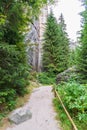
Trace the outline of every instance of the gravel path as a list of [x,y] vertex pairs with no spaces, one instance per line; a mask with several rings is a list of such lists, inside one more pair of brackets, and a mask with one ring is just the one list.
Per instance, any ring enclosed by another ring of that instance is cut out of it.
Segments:
[[48,86],[44,86],[46,87],[42,87],[34,89],[32,94],[31,95],[31,96],[28,103],[25,105],[28,105],[32,114],[32,118],[31,119],[24,122],[11,128],[7,128],[7,130],[61,130],[58,123],[55,119],[56,112],[55,114],[52,104],[53,95],[52,91],[52,87]]

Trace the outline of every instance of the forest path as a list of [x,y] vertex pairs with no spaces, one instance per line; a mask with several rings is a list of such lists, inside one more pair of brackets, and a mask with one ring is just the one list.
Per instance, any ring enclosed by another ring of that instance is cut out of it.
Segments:
[[41,86],[43,87],[35,88],[33,91],[30,98],[28,103],[27,104],[29,107],[32,114],[32,118],[18,125],[13,126],[15,127],[7,128],[7,130],[61,130],[58,123],[55,118],[56,114],[53,107],[52,101],[54,97],[53,93],[52,92],[52,87],[50,86]]

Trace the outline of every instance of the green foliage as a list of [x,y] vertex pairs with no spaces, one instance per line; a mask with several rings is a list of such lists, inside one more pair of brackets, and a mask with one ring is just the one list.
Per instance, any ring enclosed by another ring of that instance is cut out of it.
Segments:
[[78,54],[79,49],[77,47],[75,50],[71,50],[69,53],[69,66],[72,66],[77,65],[77,62],[79,58],[79,52]]
[[63,85],[61,85],[57,86],[57,88],[60,94],[63,101],[63,102],[70,113],[71,113],[72,117],[74,117],[80,121],[85,122],[87,121],[87,118],[83,118],[87,116],[87,86],[78,84],[79,83],[73,82],[69,82],[71,83],[66,83]]
[[79,50],[79,57],[80,57],[78,61],[78,67],[80,71],[80,77],[83,83],[87,83],[87,0],[83,0],[82,2],[83,2],[85,9],[82,13],[83,21],[82,22],[84,23],[82,23],[81,38],[80,37],[81,46]]
[[11,110],[13,110],[15,106],[16,102],[16,94],[15,90],[10,88],[9,90],[9,88],[7,89],[8,88],[4,89],[5,88],[1,89],[0,94],[0,111],[3,111],[8,110],[6,111]]
[[17,94],[22,95],[24,95],[24,93],[26,89],[27,83],[29,72],[28,68],[25,63],[22,62],[25,62],[21,60],[23,60],[22,58],[22,54],[21,54],[22,52],[17,50],[17,47],[12,45],[11,47],[11,44],[9,48],[9,45],[3,46],[2,44],[0,47],[0,79],[1,79],[0,83],[0,87],[1,89],[4,88],[14,88],[16,90]]
[[5,16],[1,14],[0,15],[0,26],[4,24],[6,19],[6,16]]
[[58,62],[59,72],[62,72],[68,68],[69,56],[69,41],[68,36],[66,30],[66,25],[62,14],[61,13],[59,20],[58,29],[59,27],[59,33],[58,31],[59,37],[59,46],[57,54],[59,58],[58,57],[59,63]]
[[[53,101],[54,106],[57,113],[58,113],[56,117],[57,120],[58,118],[58,122],[60,118],[61,123],[60,121],[61,125],[61,128],[62,126],[63,130],[71,130],[72,128],[72,126],[65,112],[58,99],[56,97]],[[76,118],[73,118],[73,120],[75,123],[78,129],[79,130],[84,130],[82,129],[86,130],[87,126],[87,122],[86,121],[84,122],[80,121]],[[84,119],[87,118],[85,113]],[[81,115],[82,117],[82,114]]]
[[[36,0],[38,1],[32,0],[0,0],[0,105],[1,111],[6,110],[11,110],[14,108],[17,95],[22,96],[27,92],[26,87],[28,84],[29,74],[29,70],[30,66],[27,65],[26,52],[26,48],[24,42],[24,38],[25,34],[28,29],[30,22],[34,21],[32,20],[36,18],[37,18],[40,12],[40,8],[45,4],[47,3],[47,0]],[[2,115],[1,116],[2,118]]]
[[40,84],[41,83],[45,85],[48,84],[49,85],[50,84],[54,84],[55,82],[55,76],[54,75],[50,75],[49,77],[49,74],[45,72],[41,72],[43,73],[39,73],[37,77],[37,78]]
[[[24,8],[26,6],[21,3],[17,1],[13,0],[14,1],[9,2],[11,1],[7,2],[2,2],[0,5],[1,5],[0,7],[2,8],[1,13],[3,16],[7,16],[6,17],[4,24],[1,24],[0,29],[3,33],[2,37],[1,41],[2,39],[2,42],[5,42],[9,44],[16,44],[22,41],[23,39],[23,33],[25,30],[25,28],[28,23],[28,17],[26,16],[27,14],[27,10],[25,13]],[[7,9],[6,11],[6,7],[8,7]]]
[[62,124],[60,124],[63,129],[64,130],[68,130],[72,129],[72,126],[66,114],[63,109],[63,108],[60,103],[58,99],[56,98],[54,98],[53,102],[55,110],[56,110],[57,114],[56,119],[60,120],[61,122],[60,123]]
[[52,13],[48,16],[46,26],[46,29],[44,34],[44,38],[43,51],[43,64],[44,70],[50,72],[48,71],[53,71],[57,70],[57,66],[55,65],[54,54],[56,54],[55,49],[57,45],[58,38],[57,34],[58,36],[58,31],[57,22],[55,18]]
[[68,39],[64,29],[66,28],[63,28],[63,25],[57,23],[56,18],[54,17],[52,12],[51,12],[47,19],[46,27],[44,35],[43,51],[43,71],[48,72],[51,74],[53,73],[56,74],[61,72],[65,70],[66,69],[67,69],[68,64],[67,59],[68,61]]

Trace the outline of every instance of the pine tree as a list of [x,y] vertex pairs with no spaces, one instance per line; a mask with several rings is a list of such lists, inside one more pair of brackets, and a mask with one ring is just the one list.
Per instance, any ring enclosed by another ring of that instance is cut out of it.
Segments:
[[62,13],[59,18],[59,25],[58,23],[59,33],[60,40],[59,49],[59,54],[60,60],[59,64],[60,72],[66,70],[68,68],[68,64],[69,52],[69,41],[68,36],[66,30],[66,26],[63,15]]
[[81,14],[83,18],[82,24],[81,39],[80,38],[81,42],[81,45],[79,53],[79,57],[80,57],[78,62],[78,66],[80,73],[80,77],[82,81],[80,82],[86,82],[87,84],[87,0],[84,0],[83,2],[85,7],[85,11],[81,13]]
[[56,54],[58,43],[58,25],[56,20],[52,12],[51,10],[51,12],[47,19],[46,28],[44,35],[43,51],[43,67],[44,71],[48,71],[48,72],[52,71],[53,72],[57,71],[56,60],[55,56]]
[[[68,59],[68,38],[67,38],[65,30],[64,29],[66,28],[62,28],[66,25],[63,23],[63,25],[57,23],[56,19],[53,14],[52,12],[51,12],[47,19],[46,28],[44,35],[43,51],[43,67],[44,71],[48,71],[48,72],[56,74],[61,72],[65,70],[66,68],[67,70],[67,63],[68,65],[67,59],[68,61],[67,57]],[[59,22],[62,23],[62,21]]]

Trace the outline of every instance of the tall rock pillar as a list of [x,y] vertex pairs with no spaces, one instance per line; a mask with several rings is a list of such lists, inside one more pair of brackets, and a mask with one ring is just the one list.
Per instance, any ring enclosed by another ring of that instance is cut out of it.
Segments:
[[45,28],[45,26],[47,18],[48,12],[48,6],[45,6],[45,7],[41,9],[41,14],[39,18],[39,37],[38,50],[38,72],[41,72],[42,66],[42,57],[43,49],[42,51],[43,41],[43,36]]

